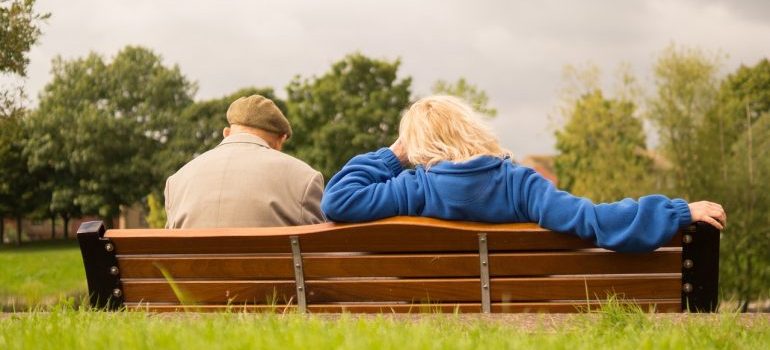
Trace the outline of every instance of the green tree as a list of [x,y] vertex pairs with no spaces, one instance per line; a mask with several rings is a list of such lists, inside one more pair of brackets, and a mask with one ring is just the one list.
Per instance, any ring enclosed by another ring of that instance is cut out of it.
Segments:
[[770,225],[770,197],[764,194],[768,193],[770,183],[766,180],[770,175],[770,162],[767,156],[770,151],[770,63],[766,58],[752,67],[742,66],[726,77],[720,86],[717,112],[710,115],[701,131],[701,150],[709,168],[705,169],[702,176],[707,177],[706,185],[723,203],[729,214],[729,225],[722,240],[721,286],[729,296],[738,298],[745,309],[749,301],[770,296]]
[[347,56],[339,62],[334,63],[329,71],[321,76],[308,79],[295,78],[287,87],[288,97],[288,116],[293,128],[294,134],[286,146],[286,151],[306,161],[325,176],[327,180],[345,164],[354,155],[391,144],[397,137],[400,114],[410,101],[411,77],[398,79],[399,60],[393,61],[373,59],[357,53]]
[[[23,120],[21,116],[0,117],[0,170],[0,217],[0,221],[4,221],[4,217],[8,216],[16,219],[16,245],[20,244],[22,239],[22,218],[32,212],[39,203],[36,179],[29,171],[26,160],[22,154],[22,142],[24,135],[22,127]],[[4,240],[4,225],[0,224],[0,245]]]
[[28,141],[25,148],[31,168],[50,174],[46,184],[51,190],[51,209],[63,216],[66,225],[70,217],[82,214],[94,214],[103,217],[109,224],[121,205],[131,205],[152,191],[161,188],[167,170],[157,165],[165,154],[160,151],[168,141],[179,115],[191,102],[196,87],[184,77],[176,66],[170,68],[163,65],[160,57],[147,49],[129,46],[120,51],[111,62],[106,62],[100,55],[92,54],[84,58],[67,61],[56,59],[53,65],[53,78],[41,94],[39,108],[30,119]]
[[34,6],[35,0],[0,0],[0,72],[14,74],[22,76],[26,76],[26,68],[29,62],[27,54],[32,46],[36,44],[41,33],[41,24],[51,15],[46,13],[38,13],[34,11]]
[[432,88],[432,92],[435,94],[444,94],[458,97],[466,101],[479,113],[488,117],[495,117],[498,111],[494,108],[489,106],[489,99],[485,91],[470,83],[464,78],[459,78],[454,84],[443,80],[439,80],[435,82]]
[[[20,125],[25,112],[23,104],[25,94],[22,86],[8,87],[11,85],[3,85],[0,89],[0,170],[0,240],[1,245],[5,238],[4,216],[11,215],[17,219],[17,244],[21,239],[21,218],[37,204],[32,202],[35,188],[20,150],[22,133]],[[41,24],[51,15],[34,11],[34,0],[0,0],[0,78],[25,77],[29,62],[28,53],[31,47],[36,44],[41,33]]]
[[637,197],[647,192],[650,186],[652,163],[646,152],[645,145],[645,137],[641,121],[635,116],[636,108],[632,102],[605,98],[600,90],[593,90],[577,100],[564,127],[556,132],[556,147],[559,153],[555,160],[555,167],[560,187],[577,195],[584,196],[598,202],[616,201],[625,197]]
[[167,218],[162,198],[156,194],[152,193],[147,196],[147,201],[148,213],[145,218],[148,224],[152,228],[164,228]]
[[722,236],[720,272],[721,286],[727,296],[738,298],[745,310],[748,301],[767,296],[770,289],[770,256],[768,248],[767,214],[770,209],[770,198],[761,194],[767,193],[767,177],[770,171],[766,155],[769,150],[770,128],[767,121],[770,110],[770,65],[766,59],[751,67],[742,66],[719,83],[717,76],[719,58],[708,56],[699,50],[670,48],[664,52],[655,69],[658,87],[657,95],[651,102],[651,119],[659,128],[661,135],[661,147],[672,164],[672,192],[695,200],[706,199],[722,203],[728,213],[729,223]]
[[[703,141],[701,145],[704,149],[703,153],[713,155],[705,160],[719,170],[710,172],[709,185],[728,180],[731,169],[728,163],[735,150],[732,146],[747,130],[748,126],[756,122],[761,115],[770,111],[770,61],[763,59],[753,67],[741,66],[733,73],[727,76],[720,85],[717,101],[718,105],[715,112],[707,115],[700,137]],[[747,120],[747,113],[751,114]]]
[[708,116],[715,111],[718,81],[719,56],[709,56],[698,49],[679,48],[672,45],[665,49],[655,63],[654,70],[656,94],[649,102],[648,117],[656,127],[659,135],[661,152],[672,165],[670,170],[671,188],[660,189],[673,195],[691,199],[708,197],[708,193],[704,193],[704,177],[692,176],[706,167],[704,156],[700,151],[699,132]]
[[727,165],[731,168],[730,179],[723,184],[725,190],[724,203],[729,212],[729,229],[725,230],[722,242],[721,287],[740,301],[745,311],[749,301],[770,297],[770,214],[770,199],[767,195],[770,191],[770,158],[766,155],[770,154],[770,113],[764,113],[753,123],[749,124],[746,131],[733,146],[734,157],[730,158]]

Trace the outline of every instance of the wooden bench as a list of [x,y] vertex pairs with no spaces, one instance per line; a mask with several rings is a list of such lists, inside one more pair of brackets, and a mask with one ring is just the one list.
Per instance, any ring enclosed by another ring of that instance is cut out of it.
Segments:
[[91,306],[109,309],[144,309],[152,311],[215,310],[281,311],[295,309],[301,312],[505,312],[573,312],[597,307],[611,295],[636,303],[646,310],[670,312],[693,311],[715,311],[717,304],[719,232],[707,224],[697,223],[679,232],[669,244],[651,253],[623,254],[600,249],[572,235],[552,232],[531,224],[484,224],[409,217],[398,217],[373,222],[357,224],[323,224],[297,227],[196,229],[180,230],[150,229],[106,230],[100,221],[81,224],[77,234],[85,266]]

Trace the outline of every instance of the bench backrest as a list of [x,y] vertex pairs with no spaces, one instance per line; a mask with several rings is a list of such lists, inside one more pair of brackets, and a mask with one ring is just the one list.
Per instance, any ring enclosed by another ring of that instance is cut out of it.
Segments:
[[417,312],[421,311],[502,312],[573,312],[581,308],[595,306],[610,295],[637,302],[642,307],[655,306],[658,311],[714,311],[717,299],[719,232],[705,224],[699,223],[683,230],[667,245],[651,253],[623,254],[600,249],[572,235],[552,232],[531,224],[485,224],[444,221],[426,218],[397,217],[379,221],[357,224],[324,224],[294,227],[168,230],[162,229],[105,230],[101,222],[84,223],[78,231],[92,306],[113,309],[124,307],[158,311],[240,309],[252,310],[293,309],[316,312]]

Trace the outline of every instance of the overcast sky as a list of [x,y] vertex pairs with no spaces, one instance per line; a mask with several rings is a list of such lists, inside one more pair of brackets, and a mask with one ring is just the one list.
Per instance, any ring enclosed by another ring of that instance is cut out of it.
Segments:
[[553,126],[548,115],[554,115],[564,65],[592,62],[602,68],[608,78],[622,61],[630,64],[643,84],[651,84],[650,67],[662,49],[673,43],[726,53],[725,73],[742,64],[752,65],[770,54],[770,1],[689,0],[611,1],[440,1],[272,1],[38,0],[37,9],[52,13],[40,42],[31,52],[27,90],[34,98],[48,81],[52,57],[60,55],[67,59],[82,56],[92,50],[110,57],[127,44],[148,46],[164,57],[166,64],[178,64],[186,76],[199,84],[197,99],[219,97],[246,86],[272,86],[282,94],[284,86],[296,75],[308,76],[321,74],[335,61],[354,50],[376,58],[402,59],[401,75],[413,77],[413,93],[426,96],[437,79],[454,80],[462,76],[487,91],[499,114],[492,123],[504,145],[516,154],[551,153],[554,149]]

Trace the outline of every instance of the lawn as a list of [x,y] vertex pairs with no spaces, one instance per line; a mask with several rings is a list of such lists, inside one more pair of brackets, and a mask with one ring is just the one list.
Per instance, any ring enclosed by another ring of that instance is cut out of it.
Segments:
[[99,312],[79,310],[65,306],[49,311],[0,315],[0,349],[115,349],[270,349],[274,348],[297,349],[478,349],[523,348],[574,349],[770,349],[770,322],[766,315],[719,314],[715,315],[649,315],[610,308],[598,313],[564,316],[557,322],[549,315],[526,315],[535,325],[526,325],[516,322],[525,318],[488,318],[477,315],[453,315],[395,316],[391,315],[369,316],[344,315],[340,316],[317,316],[229,313],[213,314],[149,314],[141,312]]
[[233,312],[214,314],[181,313],[177,314],[152,314],[141,312],[101,312],[75,306],[77,301],[82,301],[86,290],[84,272],[76,241],[28,243],[19,248],[0,247],[0,301],[17,306],[15,310],[28,310],[26,305],[38,305],[37,311],[0,314],[0,349],[78,349],[89,348],[154,349],[332,348],[349,349],[466,349],[483,348],[624,349],[755,349],[770,348],[770,316],[725,313],[709,315],[648,315],[612,303],[600,312],[566,316],[562,315],[494,316],[439,314],[397,316],[393,315],[369,316],[344,315],[248,314]]
[[85,274],[79,249],[76,241],[45,241],[26,243],[20,247],[6,246],[0,246],[0,309],[23,309],[30,305],[47,304],[54,303],[63,297],[85,295],[87,291]]

